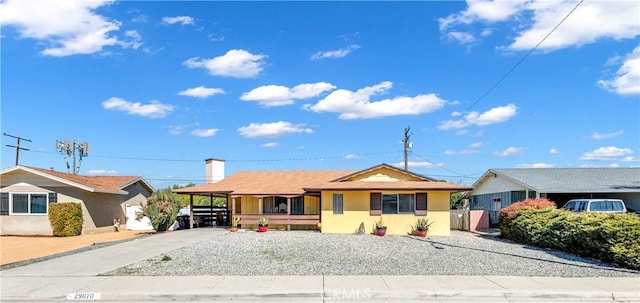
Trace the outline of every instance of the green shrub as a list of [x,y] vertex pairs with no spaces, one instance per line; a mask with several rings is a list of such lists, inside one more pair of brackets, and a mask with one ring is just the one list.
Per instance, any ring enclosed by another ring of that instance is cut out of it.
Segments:
[[564,251],[585,257],[593,258],[606,262],[612,262],[633,269],[640,269],[640,217],[633,214],[574,213],[567,211],[547,208],[545,209],[530,209],[519,212],[516,218],[510,222],[511,228],[507,238],[517,242]]
[[48,218],[53,231],[53,235],[63,237],[80,235],[82,231],[83,221],[83,215],[81,203],[69,202],[64,203],[53,203],[49,204],[49,209]]
[[510,205],[500,210],[498,214],[498,220],[501,234],[508,237],[510,233],[512,226],[511,222],[516,218],[521,211],[528,209],[537,209],[552,208],[556,208],[556,204],[548,199],[542,198],[530,198],[523,201],[517,202]]
[[175,221],[181,206],[179,197],[171,191],[171,188],[167,188],[162,190],[156,191],[147,199],[147,204],[142,207],[142,211],[136,215],[136,219],[139,220],[144,216],[148,216],[155,231],[166,231]]

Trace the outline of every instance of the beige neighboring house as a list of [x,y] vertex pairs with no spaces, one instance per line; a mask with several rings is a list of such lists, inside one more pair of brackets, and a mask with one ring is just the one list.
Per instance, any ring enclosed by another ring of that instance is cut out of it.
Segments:
[[113,230],[113,219],[119,219],[123,227],[126,223],[125,208],[129,205],[143,205],[154,190],[141,176],[86,176],[60,172],[53,170],[19,165],[5,169],[0,172],[0,235],[52,235],[52,230],[48,218],[49,204],[60,202],[78,202],[82,204],[83,214],[83,234],[109,231]]

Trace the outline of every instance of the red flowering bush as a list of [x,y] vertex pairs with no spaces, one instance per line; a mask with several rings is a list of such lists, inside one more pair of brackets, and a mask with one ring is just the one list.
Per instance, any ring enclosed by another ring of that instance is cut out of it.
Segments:
[[552,201],[545,198],[530,198],[523,201],[514,203],[500,210],[498,217],[502,237],[510,238],[510,233],[512,226],[512,222],[518,215],[522,210],[535,209],[556,208],[556,204]]

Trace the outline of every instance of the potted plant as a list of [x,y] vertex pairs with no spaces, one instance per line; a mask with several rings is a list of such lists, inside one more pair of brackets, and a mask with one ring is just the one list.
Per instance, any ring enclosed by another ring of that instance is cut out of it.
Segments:
[[376,234],[379,236],[384,236],[386,233],[387,226],[385,225],[382,219],[382,217],[379,217],[381,218],[377,221],[376,222]]
[[424,217],[426,218],[418,218],[418,219],[415,226],[414,227],[414,231],[415,235],[422,237],[426,237],[428,231],[430,226],[434,223],[433,222],[429,222],[428,218]]
[[266,232],[268,228],[268,219],[263,217],[258,220],[258,231],[261,232]]
[[240,217],[233,217],[231,229],[231,232],[237,232],[238,230],[238,224],[240,220]]

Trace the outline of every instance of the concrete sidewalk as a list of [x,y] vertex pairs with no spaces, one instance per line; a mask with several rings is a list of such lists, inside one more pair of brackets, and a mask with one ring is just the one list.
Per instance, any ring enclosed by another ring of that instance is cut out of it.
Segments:
[[112,302],[170,301],[174,302],[215,301],[250,302],[262,301],[275,302],[342,302],[346,301],[387,302],[562,302],[572,301],[593,302],[640,302],[639,280],[635,278],[573,278],[462,276],[229,276],[148,277],[132,276],[123,277],[103,276],[81,277],[20,277],[2,277],[2,302],[50,302],[65,301],[70,294],[84,293],[99,296],[101,301]]
[[640,277],[626,278],[580,278],[485,276],[98,276],[105,272],[211,238],[228,231],[224,229],[202,228],[154,235],[118,244],[1,271],[1,285],[0,302],[56,302],[72,300],[74,294],[86,294],[91,295],[103,302],[139,302],[143,301],[164,302],[225,301],[242,302],[343,302],[347,301],[384,302],[564,302],[571,301],[594,302],[640,302]]

